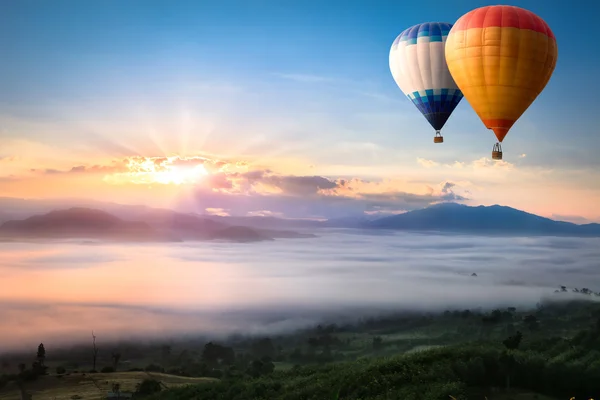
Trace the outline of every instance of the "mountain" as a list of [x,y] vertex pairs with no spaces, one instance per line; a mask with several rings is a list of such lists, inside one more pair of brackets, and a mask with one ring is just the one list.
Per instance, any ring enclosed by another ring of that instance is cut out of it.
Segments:
[[74,207],[64,210],[55,210],[44,214],[31,216],[20,220],[9,220],[0,225],[0,238],[20,239],[27,238],[93,238],[115,240],[156,241],[209,240],[217,239],[239,242],[247,242],[269,240],[276,238],[297,238],[316,237],[315,235],[290,231],[263,229],[257,229],[245,226],[234,226],[213,220],[200,215],[180,213],[168,210],[154,209],[137,209],[130,214],[138,221],[133,221],[118,217],[102,210],[82,207]]
[[103,211],[80,207],[63,210],[57,210],[41,215],[37,215],[21,220],[9,220],[0,225],[0,237],[21,238],[93,238],[117,240],[152,241],[177,241],[175,237],[157,231],[144,222],[136,221],[126,221]]
[[[146,221],[152,226],[159,229],[183,230],[184,236],[190,235],[190,225],[195,230],[210,232],[230,226],[245,226],[259,230],[262,234],[276,238],[293,238],[316,237],[310,233],[299,233],[290,229],[310,229],[323,226],[324,221],[314,220],[281,218],[266,216],[222,216],[176,211],[169,209],[155,208],[143,205],[131,205],[75,198],[55,199],[27,199],[4,197],[0,197],[0,223],[10,220],[27,218],[34,215],[43,214],[57,209],[78,208],[82,207],[104,211],[121,219]],[[195,233],[191,235],[195,237],[208,235]],[[193,221],[188,221],[191,215]]]
[[22,219],[60,208],[67,208],[65,204],[99,210],[126,221],[144,221],[150,228],[176,236],[186,240],[209,240],[215,237],[215,233],[232,226],[247,227],[257,231],[258,237],[279,238],[293,238],[316,237],[311,231],[321,228],[337,228],[382,229],[477,233],[515,235],[600,236],[600,225],[595,223],[579,225],[573,223],[557,221],[503,206],[484,206],[472,207],[454,203],[443,203],[397,215],[382,217],[359,215],[327,220],[288,219],[269,216],[220,216],[192,213],[185,213],[139,205],[128,205],[88,200],[69,199],[57,200],[30,200],[0,197],[0,224],[4,220]]
[[411,211],[406,213],[382,218],[366,223],[364,227],[379,229],[387,229],[421,231],[439,231],[473,233],[508,234],[574,236],[589,236],[600,237],[600,224],[593,224],[579,225],[568,222],[557,221],[532,214],[509,207],[496,205],[472,207],[455,203],[442,203],[422,209]]
[[294,229],[323,227],[326,221],[322,220],[301,219],[285,218],[281,218],[269,216],[227,216],[203,215],[203,217],[214,221],[233,225],[250,227],[260,229]]
[[160,210],[151,210],[137,214],[135,218],[143,221],[155,229],[167,231],[177,235],[183,239],[200,240],[211,239],[215,232],[221,231],[229,227],[230,225],[218,222],[193,214],[180,213],[168,210]]
[[249,227],[241,226],[231,226],[215,232],[211,233],[211,239],[217,239],[232,240],[238,242],[251,242],[269,240],[273,240],[273,238],[267,236]]

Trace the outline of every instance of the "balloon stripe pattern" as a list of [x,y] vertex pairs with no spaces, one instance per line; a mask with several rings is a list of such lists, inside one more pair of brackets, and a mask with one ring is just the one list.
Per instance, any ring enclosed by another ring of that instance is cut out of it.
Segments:
[[393,42],[389,55],[390,69],[394,79],[402,91],[412,102],[436,131],[441,130],[456,107],[464,96],[454,81],[449,71],[445,59],[444,46],[452,25],[448,23],[436,22],[429,22],[415,25],[403,31]]
[[557,48],[555,36],[545,21],[530,11],[515,6],[486,6],[471,11],[464,15],[455,23],[450,32],[446,43],[445,54],[449,70],[466,98],[487,128],[493,130],[499,142],[502,142],[509,130],[539,95],[550,79],[557,61]]

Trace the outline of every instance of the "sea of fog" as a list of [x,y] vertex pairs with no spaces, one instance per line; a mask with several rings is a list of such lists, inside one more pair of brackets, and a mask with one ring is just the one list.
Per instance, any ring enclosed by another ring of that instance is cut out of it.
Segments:
[[197,333],[247,333],[280,332],[339,317],[356,318],[379,311],[409,309],[435,310],[500,306],[532,306],[560,285],[600,290],[600,239],[540,237],[520,238],[380,232],[363,232],[356,230],[318,230],[319,238],[282,240],[247,244],[204,242],[167,244],[107,244],[79,241],[0,243],[0,351],[45,343],[88,341],[92,330],[103,340],[142,336],[153,337]]

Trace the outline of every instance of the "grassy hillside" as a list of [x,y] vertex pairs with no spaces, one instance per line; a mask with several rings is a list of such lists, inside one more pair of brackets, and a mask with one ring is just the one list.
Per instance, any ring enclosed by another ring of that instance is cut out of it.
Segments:
[[[71,400],[75,398],[83,400],[104,400],[111,389],[113,383],[119,383],[122,391],[135,392],[136,385],[146,379],[155,379],[161,382],[165,389],[171,388],[183,385],[198,384],[214,381],[214,378],[199,378],[183,377],[159,373],[135,372],[117,372],[115,373],[81,373],[65,375],[43,376],[27,385],[28,392],[33,395],[33,400]],[[10,382],[0,392],[0,400],[20,400],[20,395],[16,383]]]
[[[45,362],[51,375],[56,368],[67,369],[63,377],[43,375],[25,384],[35,399],[70,398],[74,393],[93,400],[108,391],[112,382],[121,382],[123,390],[131,390],[145,378],[163,381],[160,392],[146,398],[153,400],[224,399],[231,400],[317,400],[450,399],[450,394],[458,400],[559,399],[588,399],[600,395],[600,304],[595,297],[580,292],[581,301],[565,301],[574,293],[561,291],[531,310],[499,309],[489,311],[467,310],[450,310],[436,315],[404,312],[365,319],[351,323],[322,325],[288,334],[269,337],[237,336],[221,340],[198,339],[171,343],[102,345],[104,350],[98,356],[98,369],[105,369],[115,351],[122,353],[117,370],[147,370],[115,373],[80,373],[91,369],[90,346],[63,351],[49,348]],[[15,372],[0,377],[0,400],[16,397]],[[31,362],[33,353],[28,355],[14,355],[0,358],[4,366],[14,369],[18,363]]]

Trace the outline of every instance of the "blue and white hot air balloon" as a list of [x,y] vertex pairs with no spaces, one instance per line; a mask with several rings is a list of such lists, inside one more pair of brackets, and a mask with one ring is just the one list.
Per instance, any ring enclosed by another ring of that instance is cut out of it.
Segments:
[[443,143],[443,137],[439,133],[458,104],[464,96],[454,81],[449,71],[445,57],[445,43],[452,24],[440,22],[430,22],[415,25],[403,31],[395,40],[392,45],[389,56],[390,70],[395,81],[402,91],[413,103],[424,116],[435,130],[434,143]]

